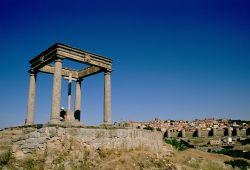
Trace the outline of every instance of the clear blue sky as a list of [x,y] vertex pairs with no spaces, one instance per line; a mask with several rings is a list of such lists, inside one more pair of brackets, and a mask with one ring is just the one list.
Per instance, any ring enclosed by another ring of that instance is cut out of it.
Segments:
[[[1,51],[0,84],[1,93],[0,112],[0,128],[12,125],[23,124],[27,108],[27,102],[29,79],[28,71],[29,67],[28,60],[35,56],[56,42],[64,43],[82,49],[109,57],[114,58],[112,78],[112,115],[113,121],[128,120],[148,120],[158,117],[162,119],[189,119],[210,117],[221,118],[250,119],[250,4],[248,0],[193,0],[189,1],[183,0],[145,0],[141,1],[131,0],[111,0],[107,1],[99,0],[41,0],[34,1],[0,0],[0,47]],[[83,83],[82,120],[84,124],[101,124],[103,119],[103,73],[85,79]],[[43,123],[48,122],[50,116],[52,89],[52,76],[41,73],[37,78],[36,112],[35,119],[36,123]],[[62,106],[66,107],[67,95],[67,82],[63,80]],[[82,65],[66,62],[64,66],[74,66],[79,69]]]

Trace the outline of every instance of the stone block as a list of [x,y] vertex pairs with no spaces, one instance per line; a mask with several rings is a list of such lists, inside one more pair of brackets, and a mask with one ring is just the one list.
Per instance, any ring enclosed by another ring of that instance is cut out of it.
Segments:
[[40,133],[36,131],[32,132],[28,134],[28,138],[39,138],[40,137]]

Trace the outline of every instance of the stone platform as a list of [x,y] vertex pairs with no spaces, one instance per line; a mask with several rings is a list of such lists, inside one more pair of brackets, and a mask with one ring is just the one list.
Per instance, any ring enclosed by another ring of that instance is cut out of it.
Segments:
[[162,134],[161,132],[145,130],[137,129],[123,129],[111,128],[107,129],[98,127],[77,127],[63,127],[57,126],[53,127],[41,125],[37,125],[35,126],[31,126],[10,128],[6,129],[0,131],[0,144],[7,147],[4,149],[11,149],[14,156],[18,157],[22,157],[30,153],[33,153],[34,151],[43,153],[48,146],[53,141],[60,144],[60,141],[70,140],[71,141],[76,141],[82,146],[87,146],[92,147],[96,149],[102,148],[109,149],[134,149],[139,147],[143,147],[147,150],[155,152],[160,152],[163,145]]

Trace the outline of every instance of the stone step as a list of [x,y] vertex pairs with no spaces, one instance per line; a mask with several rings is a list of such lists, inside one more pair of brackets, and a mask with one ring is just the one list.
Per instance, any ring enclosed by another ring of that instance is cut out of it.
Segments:
[[12,139],[21,138],[25,136],[24,134],[19,135],[21,134],[19,134],[15,135],[17,134],[14,135],[4,134],[0,136],[0,142],[1,140]]
[[10,145],[0,145],[0,150],[3,150],[8,149],[12,146]]
[[11,135],[16,134],[23,134],[23,130],[8,130],[10,129],[2,131],[1,130],[0,134],[7,134]]
[[7,149],[5,150],[0,150],[0,155],[4,153],[9,152],[9,150]]
[[12,141],[10,140],[5,139],[7,140],[0,140],[0,146],[4,145],[8,145],[12,144]]
[[1,136],[0,137],[0,141],[11,140],[11,139],[24,138],[25,135],[3,135]]

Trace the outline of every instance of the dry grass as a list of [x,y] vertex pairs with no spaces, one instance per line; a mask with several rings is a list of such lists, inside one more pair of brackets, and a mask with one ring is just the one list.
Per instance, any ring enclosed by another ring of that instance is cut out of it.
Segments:
[[238,145],[233,148],[235,149],[243,150],[250,151],[250,144],[246,144],[248,145]]
[[176,165],[178,165],[182,167],[182,169],[191,170],[195,169],[210,170],[229,170],[234,168],[224,164],[224,161],[229,160],[233,159],[232,158],[228,156],[217,154],[208,153],[193,149],[187,149],[189,150],[181,151],[175,151],[174,155],[169,159]]
[[[128,150],[106,149],[89,150],[86,148],[82,153],[83,157],[79,159],[74,159],[74,152],[65,153],[67,152],[57,152],[53,154],[57,154],[52,161],[53,167],[52,169],[67,169],[65,163],[67,163],[71,168],[76,170],[80,169],[91,170],[91,169],[98,170],[142,170],[146,169],[155,170],[159,170],[163,169],[174,170],[176,169],[174,165],[169,161],[169,157],[163,154],[156,153],[148,151],[141,147],[135,149]],[[7,167],[11,169],[15,169],[18,167],[22,167],[25,169],[44,169],[45,157],[40,157],[34,152],[33,154],[26,158],[17,162],[13,159],[8,163]],[[1,170],[1,164],[0,167]]]
[[124,151],[114,152],[110,155],[105,158],[107,159],[102,160],[98,166],[97,165],[96,169],[101,170],[117,169],[122,170],[129,170],[134,169],[132,170],[151,169],[175,169],[175,167],[170,162],[168,157],[162,157],[155,153],[150,152],[141,150],[127,150],[129,151]]
[[[173,150],[172,145],[165,144],[163,148],[163,153],[156,153],[145,150],[142,146],[136,149],[127,150],[107,149],[92,149],[87,147],[80,152],[81,155],[84,155],[80,158],[76,158],[77,152],[70,150],[70,152],[65,151],[59,152],[60,151],[53,153],[57,155],[53,161],[53,164],[55,164],[54,169],[67,169],[65,162],[67,162],[74,169],[80,169],[111,170],[145,170],[143,169],[158,170],[164,169],[171,170],[195,170],[199,169],[206,170],[234,170],[231,166],[224,164],[225,161],[232,160],[233,158],[223,155],[204,152],[194,149],[188,149],[184,151],[179,151]],[[9,167],[15,167],[18,165],[27,169],[44,169],[45,157],[41,157],[34,153],[28,158],[18,163],[14,160],[10,160],[10,164]],[[77,145],[71,142],[70,145],[74,144],[75,149]],[[1,164],[0,167],[1,170]]]

